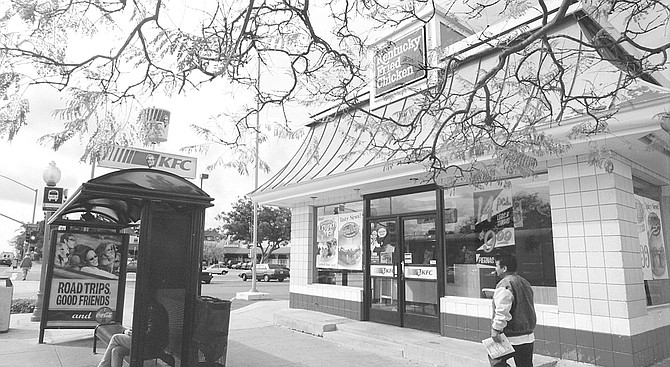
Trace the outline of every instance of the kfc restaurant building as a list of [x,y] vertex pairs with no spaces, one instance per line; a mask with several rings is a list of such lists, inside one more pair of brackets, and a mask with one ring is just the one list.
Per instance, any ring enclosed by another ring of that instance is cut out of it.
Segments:
[[[490,335],[491,295],[497,281],[492,256],[497,251],[511,251],[519,259],[520,273],[533,284],[538,321],[535,353],[607,366],[646,366],[670,356],[670,281],[668,277],[668,247],[670,237],[670,121],[657,117],[670,107],[668,73],[649,74],[635,86],[638,92],[616,96],[617,117],[609,121],[610,133],[587,140],[571,140],[571,149],[561,156],[538,157],[533,177],[507,177],[509,185],[488,184],[480,187],[452,181],[447,176],[431,180],[426,168],[418,164],[394,164],[403,157],[386,155],[371,148],[378,126],[366,111],[386,117],[410,110],[419,99],[416,91],[430,86],[432,74],[405,62],[409,58],[434,65],[457,53],[462,61],[456,73],[466,80],[498,58],[489,45],[478,43],[481,35],[473,33],[439,14],[427,23],[403,28],[381,41],[394,41],[375,57],[375,84],[368,93],[357,100],[356,108],[340,105],[313,118],[306,141],[281,171],[250,195],[256,202],[292,208],[290,307],[428,331],[448,337],[479,342]],[[577,5],[570,9],[571,18],[552,29],[552,34],[568,34],[578,39],[603,29]],[[594,141],[611,149],[612,172],[588,164],[589,145]],[[611,77],[619,69],[603,60],[581,71],[580,79],[594,82]],[[553,126],[547,125],[544,132],[561,139],[590,118],[576,114]],[[501,43],[506,35],[536,29],[538,20],[530,16],[498,28]],[[443,46],[440,58],[425,52]]]

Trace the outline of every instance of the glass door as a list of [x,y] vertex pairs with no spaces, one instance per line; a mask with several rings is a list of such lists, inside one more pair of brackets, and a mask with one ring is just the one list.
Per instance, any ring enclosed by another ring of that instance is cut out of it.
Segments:
[[398,227],[396,219],[369,220],[370,235],[368,248],[370,252],[370,303],[369,316],[371,321],[394,325],[401,326],[400,299],[398,281],[399,283],[399,269]]
[[438,249],[436,237],[436,217],[431,215],[412,218],[403,218],[401,265],[402,271],[401,281],[403,289],[402,310],[403,326],[434,332],[439,332],[438,276]]

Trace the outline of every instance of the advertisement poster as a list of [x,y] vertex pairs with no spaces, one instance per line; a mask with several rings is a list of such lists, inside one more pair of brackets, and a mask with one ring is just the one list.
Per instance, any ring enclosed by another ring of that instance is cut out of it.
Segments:
[[512,196],[510,190],[500,188],[500,189],[481,191],[473,193],[473,201],[475,216],[475,230],[478,234],[482,244],[477,250],[476,258],[478,264],[489,265],[495,265],[493,249],[515,246],[514,209],[512,203]]
[[317,220],[317,244],[318,252],[316,258],[317,268],[328,269],[362,270],[362,213],[357,213],[348,213],[333,215],[320,216]]
[[358,270],[362,270],[362,223],[363,215],[359,211],[358,213],[351,213],[339,214],[338,223],[338,269]]
[[668,268],[666,260],[666,250],[663,238],[662,220],[659,202],[639,195],[635,195],[637,219],[638,236],[640,243],[640,250],[644,280],[668,279]]
[[338,215],[327,215],[318,217],[317,222],[317,245],[318,251],[316,259],[316,267],[321,268],[336,269],[338,261],[337,235],[338,223]]
[[120,265],[127,250],[127,236],[122,234],[55,231],[52,240],[52,261],[48,268],[45,295],[48,300],[47,310],[47,326],[88,327],[93,327],[99,323],[108,323],[116,319],[116,311],[120,301],[119,294],[125,289],[120,283]]

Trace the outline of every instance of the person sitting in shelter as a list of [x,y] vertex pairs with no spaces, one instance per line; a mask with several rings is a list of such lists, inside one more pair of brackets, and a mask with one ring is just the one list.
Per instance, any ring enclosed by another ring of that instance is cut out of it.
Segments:
[[[169,342],[169,330],[168,315],[164,306],[157,301],[151,295],[149,304],[144,310],[146,317],[145,328],[142,335],[143,349],[139,357],[143,359],[158,358],[164,354]],[[130,355],[132,342],[132,329],[127,329],[124,333],[116,334],[112,336],[98,367],[119,367],[123,366],[123,358]]]

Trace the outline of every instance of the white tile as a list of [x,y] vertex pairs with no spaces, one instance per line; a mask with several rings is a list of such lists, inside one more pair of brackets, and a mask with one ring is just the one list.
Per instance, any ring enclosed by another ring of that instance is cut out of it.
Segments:
[[560,297],[572,297],[572,283],[564,282],[558,282],[557,280],[557,296]]
[[616,204],[604,204],[600,206],[600,215],[601,219],[606,220],[611,220],[618,219],[619,215],[618,209],[618,205]]
[[586,251],[589,252],[602,252],[603,250],[603,238],[599,235],[595,236],[585,236]]
[[582,207],[582,216],[584,221],[598,221],[601,219],[600,216],[600,210],[599,206],[593,205],[589,206],[586,206]]
[[558,313],[548,312],[543,312],[543,321],[545,326],[563,326],[559,324],[559,320]]
[[563,170],[563,178],[570,178],[579,177],[578,166],[577,164],[564,164],[562,168]]
[[586,253],[581,251],[577,252],[571,251],[570,254],[570,262],[572,267],[581,267],[586,268],[587,264]]
[[550,195],[550,204],[552,209],[556,209],[565,208],[565,195],[563,194],[552,195],[554,194]]
[[574,207],[580,207],[582,206],[581,193],[579,192],[574,192],[572,193],[568,193],[564,194],[565,198],[565,205],[567,208]]
[[610,321],[611,333],[615,334],[624,335],[631,335],[631,329],[629,321],[627,319],[617,318],[610,318]]
[[552,233],[555,238],[558,237],[568,237],[568,234],[567,223],[552,223]]
[[571,267],[570,258],[569,252],[555,252],[554,254],[555,262],[555,266],[558,267],[570,268]]
[[554,251],[557,252],[568,252],[569,250],[569,238],[565,237],[555,237],[553,241],[554,247]]
[[[577,206],[579,207],[569,207],[565,210],[567,218],[567,222],[582,222],[583,220],[582,210],[581,206]],[[552,220],[554,220],[553,218],[552,216]]]
[[550,180],[549,183],[550,194],[561,194],[565,193],[565,192],[562,179],[558,179],[560,180]]
[[605,221],[601,221],[601,227],[603,235],[617,236],[622,234],[621,231],[620,224],[618,220],[609,220]]
[[551,165],[548,169],[548,179],[550,182],[553,181],[558,181],[563,180],[562,166],[557,166],[551,167]]
[[572,281],[572,277],[570,269],[572,269],[569,267],[556,267],[556,281],[559,282],[570,282]]
[[587,271],[588,273],[589,283],[607,284],[606,275],[605,268],[593,268],[589,267]]
[[566,209],[553,209],[553,207],[551,211],[552,215],[552,219],[551,217],[553,223],[565,223],[567,222],[567,218]]
[[625,271],[622,271],[622,269],[612,268],[605,268],[607,283],[610,284],[626,284],[625,279]]
[[608,289],[606,284],[600,284],[593,283],[589,284],[589,289],[590,297],[594,299],[607,300],[608,300]]
[[573,267],[571,273],[572,271],[572,276],[573,282],[578,283],[588,283],[589,281],[588,276],[588,272],[587,268],[577,268]]
[[586,250],[585,237],[580,237],[572,236],[568,239],[569,243],[569,248],[570,252],[585,252]]
[[580,182],[579,178],[575,177],[573,178],[566,178],[563,182],[564,192],[567,193],[572,193],[581,191],[580,186]]
[[603,252],[586,252],[586,256],[587,266],[590,268],[603,268],[605,267],[604,258]]
[[605,266],[608,268],[617,268],[622,269],[624,264],[623,263],[623,258],[622,253],[618,252],[606,252],[604,253],[605,261]]
[[590,316],[591,315],[591,311],[590,300],[588,299],[579,298],[575,298],[573,302],[574,302],[574,313],[577,314],[585,314]]
[[559,313],[559,320],[561,327],[570,328],[575,328],[575,321],[574,314],[570,313]]
[[593,331],[596,332],[607,333],[611,333],[610,319],[609,317],[592,315]]
[[596,300],[592,299],[591,301],[590,299],[591,305],[592,315],[597,316],[609,316],[609,306],[608,301],[604,300]]
[[617,202],[616,190],[614,189],[603,189],[598,191],[598,200],[601,205],[610,204],[616,204]]
[[568,235],[571,237],[580,236],[584,236],[584,224],[582,223],[568,223],[567,225]]
[[592,331],[593,329],[593,323],[592,318],[594,317],[590,314],[587,315],[583,314],[576,313],[575,316],[575,320],[576,328],[580,330]]
[[573,296],[575,299],[579,298],[586,299],[590,298],[590,294],[589,285],[588,283],[573,283],[572,286],[573,292]]
[[597,236],[601,236],[604,232],[602,228],[601,223],[600,221],[590,221],[586,222],[583,222],[583,224],[584,236],[588,236],[592,237]]
[[596,177],[598,188],[602,190],[603,189],[610,189],[615,187],[614,182],[614,174],[609,174],[605,173],[603,174],[598,174]]
[[563,312],[574,313],[574,305],[573,298],[569,297],[558,297],[558,308],[559,312]]
[[622,244],[622,240],[621,236],[618,236],[607,235],[603,236],[603,251],[608,252],[621,252],[623,248]]
[[579,162],[578,165],[579,175],[582,176],[592,176],[596,174],[595,166],[592,165],[587,162]]
[[597,184],[596,177],[597,176],[594,175],[590,176],[581,176],[580,179],[580,187],[582,191],[595,190],[597,189]]
[[582,191],[581,194],[581,198],[582,206],[591,206],[598,205],[599,203],[597,191]]

